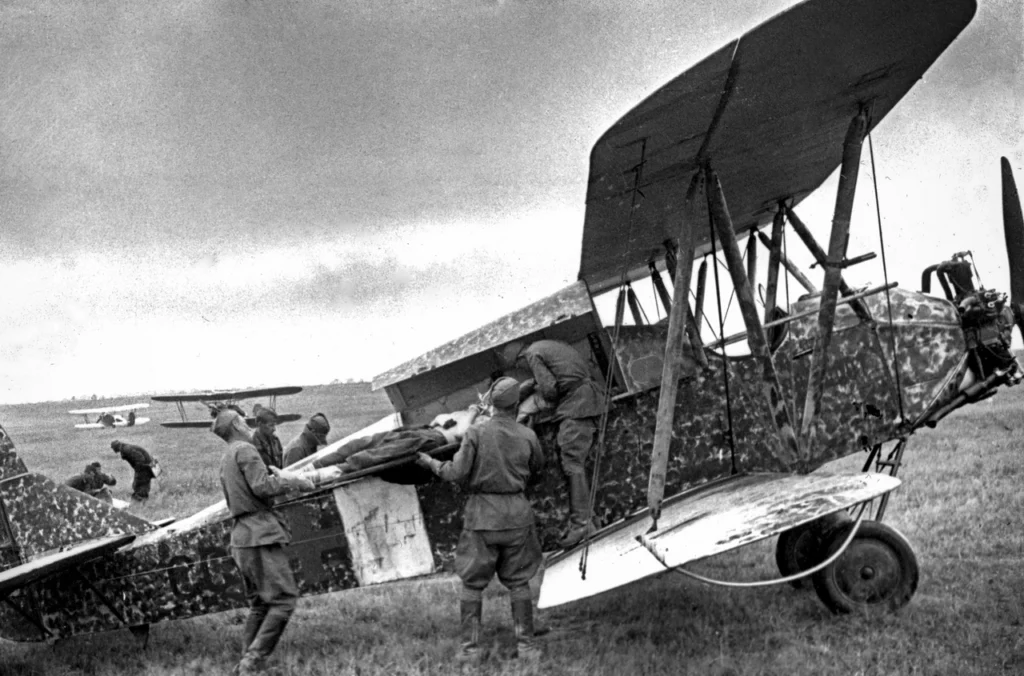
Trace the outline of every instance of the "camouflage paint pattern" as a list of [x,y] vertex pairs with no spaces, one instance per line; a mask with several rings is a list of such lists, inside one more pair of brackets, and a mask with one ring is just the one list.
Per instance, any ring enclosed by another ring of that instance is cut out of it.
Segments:
[[583,282],[576,282],[545,298],[519,310],[508,314],[457,339],[444,344],[414,359],[404,363],[374,378],[372,388],[378,389],[502,345],[510,340],[510,336],[523,336],[531,334],[557,323],[593,312],[593,307],[587,287]]
[[85,494],[64,485],[55,483],[40,474],[26,473],[0,481],[0,495],[12,534],[26,561],[50,551],[76,543],[113,535],[140,533],[155,529],[150,522],[117,509],[105,502],[90,498]]
[[[222,503],[162,529],[111,509],[108,505],[24,471],[19,459],[0,452],[0,467],[12,468],[0,483],[0,499],[20,552],[33,554],[117,532],[141,533],[134,543],[110,555],[58,574],[17,591],[10,600],[43,623],[52,636],[65,636],[188,617],[245,606],[243,588],[228,548],[230,521]],[[857,323],[853,310],[840,305],[825,376],[815,447],[809,449],[811,468],[913,430],[900,419],[889,340],[897,337],[904,410],[908,419],[918,419],[931,407],[953,396],[964,368],[965,342],[952,304],[909,291],[892,291],[894,323],[889,325],[884,293],[866,300],[878,324]],[[783,472],[797,469],[779,457],[773,421],[764,400],[761,365],[753,357],[727,358],[709,352],[708,369],[688,368],[679,385],[666,479],[666,496],[739,472]],[[595,514],[603,524],[613,523],[644,508],[658,402],[657,387],[616,397],[607,416],[603,454],[587,463],[599,486]],[[322,490],[281,506],[294,534],[289,555],[303,594],[325,593],[358,586],[343,522],[330,490]],[[382,473],[382,480],[415,485],[437,569],[450,569],[460,530],[464,493],[456,486],[439,482],[414,466]],[[529,490],[544,549],[553,551],[568,516],[568,496],[557,458],[555,423],[537,426],[548,464],[540,482]],[[790,334],[773,356],[784,402],[792,411],[806,388],[809,350],[816,330],[813,317],[790,324]],[[16,640],[40,640],[45,636],[7,604],[0,603],[0,636]],[[656,327],[634,333],[629,352],[632,363],[663,353],[664,341]],[[731,439],[726,412],[724,376],[728,375],[732,412]],[[794,312],[814,308],[816,299],[797,302]],[[89,580],[117,612],[112,612],[82,578]],[[0,555],[8,556],[11,549],[0,547]]]

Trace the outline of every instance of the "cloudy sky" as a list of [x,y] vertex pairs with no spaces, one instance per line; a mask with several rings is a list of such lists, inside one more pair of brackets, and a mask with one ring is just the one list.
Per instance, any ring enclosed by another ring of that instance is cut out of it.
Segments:
[[[714,2],[588,0],[483,2],[467,0],[166,0],[153,4],[121,0],[3,0],[0,11],[0,403],[72,397],[367,379],[442,342],[558,289],[576,278],[590,147],[605,129],[652,90],[739,34],[789,6],[785,0],[718,0]],[[1024,182],[1024,16],[1019,0],[984,1],[974,21],[876,132],[874,141],[892,277],[916,288],[922,267],[963,249],[973,249],[987,286],[1007,286],[998,197],[998,157],[1006,154]],[[871,190],[860,190],[851,253],[878,249]],[[802,214],[824,238],[834,193],[806,202]],[[856,273],[878,282],[878,267]]]

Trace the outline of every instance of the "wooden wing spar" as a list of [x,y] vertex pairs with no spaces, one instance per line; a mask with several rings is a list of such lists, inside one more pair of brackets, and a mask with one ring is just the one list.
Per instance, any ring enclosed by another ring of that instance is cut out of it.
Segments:
[[[976,8],[975,0],[866,0],[859,2],[803,2],[731,42],[659,89],[618,121],[601,137],[592,150],[579,278],[596,294],[621,282],[623,273],[631,280],[647,275],[649,261],[665,258],[665,241],[676,239],[688,183],[699,168],[709,164],[721,179],[736,233],[771,222],[780,199],[793,206],[821,185],[841,163],[843,139],[852,118],[863,108],[869,111],[868,131],[873,130],[971,20]],[[709,251],[710,239],[706,224],[695,233],[697,256]]]

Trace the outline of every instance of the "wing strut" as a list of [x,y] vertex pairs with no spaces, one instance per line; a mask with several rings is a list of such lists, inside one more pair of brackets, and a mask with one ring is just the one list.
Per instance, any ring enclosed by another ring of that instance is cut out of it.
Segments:
[[[818,294],[818,289],[802,271],[786,257],[784,253],[780,253],[779,258],[781,263],[786,269],[807,292],[811,294]],[[758,233],[759,239],[765,247],[771,250],[772,244],[768,237],[762,233]]]
[[823,260],[824,278],[818,318],[818,330],[814,343],[802,420],[801,437],[809,446],[814,440],[809,438],[819,411],[822,395],[822,386],[827,368],[828,352],[834,326],[837,298],[843,282],[841,272],[846,259],[850,222],[859,169],[859,162],[863,142],[868,126],[868,113],[863,108],[851,121],[844,143],[842,161],[827,260]]
[[790,412],[786,404],[768,344],[765,330],[760,320],[737,240],[720,181],[710,165],[706,165],[705,169],[711,221],[722,243],[722,249],[733,284],[743,320],[746,326],[751,354],[761,364],[763,393],[769,406],[769,411],[778,435],[778,451],[780,461],[790,466],[803,459],[800,450]]
[[[828,259],[824,251],[815,239],[806,225],[801,221],[793,210],[786,206],[786,214],[791,224],[803,242],[818,264],[827,269],[827,263]],[[864,304],[858,302],[850,305],[862,321],[871,321],[872,317]],[[839,274],[839,291],[844,296],[851,296],[854,292]],[[840,176],[841,186],[846,172]],[[848,232],[849,216],[847,216],[847,234]],[[854,185],[857,180],[854,176]],[[830,241],[830,249],[832,245]]]
[[776,306],[780,261],[781,263],[784,223],[784,214],[781,204],[774,217],[770,240],[767,246],[769,254],[767,285],[764,303],[764,323],[775,320],[774,313]]
[[[678,267],[674,275],[674,297],[677,302],[673,303],[670,310],[663,367],[651,461],[647,501],[655,529],[660,515],[666,479],[667,464],[672,435],[676,400],[681,373],[683,344],[687,339],[686,330],[689,319],[689,290],[696,241],[698,193],[705,191],[703,178],[699,172],[693,176],[686,194],[679,237],[677,263]],[[702,350],[701,344],[692,345],[694,350]]]

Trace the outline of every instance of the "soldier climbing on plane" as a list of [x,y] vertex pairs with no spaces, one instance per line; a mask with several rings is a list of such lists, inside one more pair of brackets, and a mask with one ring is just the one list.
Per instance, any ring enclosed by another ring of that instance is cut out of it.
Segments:
[[521,391],[524,398],[531,394],[534,398],[533,405],[535,409],[554,409],[550,419],[559,424],[556,440],[561,468],[567,482],[570,502],[569,521],[565,535],[558,544],[563,548],[573,547],[596,530],[590,503],[590,483],[586,473],[585,462],[597,442],[599,420],[607,406],[607,396],[604,388],[592,375],[590,366],[580,353],[564,342],[553,340],[538,340],[527,346],[521,341],[514,341],[501,348],[500,357],[504,370],[527,367],[533,379],[524,382]]

